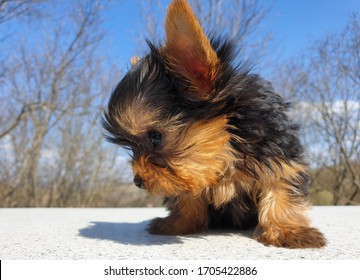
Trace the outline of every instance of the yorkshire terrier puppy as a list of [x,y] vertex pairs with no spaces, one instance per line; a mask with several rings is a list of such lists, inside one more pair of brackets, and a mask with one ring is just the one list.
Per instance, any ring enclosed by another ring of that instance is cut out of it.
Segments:
[[108,140],[132,151],[132,165],[135,185],[153,194],[162,195],[170,213],[168,217],[153,220],[148,229],[151,234],[182,235],[201,232],[210,227],[234,227],[243,229],[253,226],[257,228],[255,238],[264,244],[292,248],[323,247],[326,243],[324,235],[310,225],[305,213],[307,206],[306,198],[308,183],[307,167],[302,158],[302,148],[298,139],[298,127],[287,118],[288,105],[273,89],[270,83],[234,64],[234,46],[225,39],[207,38],[186,0],[175,0],[169,5],[165,22],[166,40],[165,45],[157,47],[148,42],[150,53],[141,59],[134,59],[134,65],[120,82],[112,94],[103,117],[103,124]]

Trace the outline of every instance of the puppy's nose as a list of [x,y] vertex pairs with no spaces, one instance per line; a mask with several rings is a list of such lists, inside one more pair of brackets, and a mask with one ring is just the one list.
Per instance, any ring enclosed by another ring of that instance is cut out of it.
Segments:
[[139,188],[142,188],[142,179],[139,175],[135,175],[133,181],[135,185]]

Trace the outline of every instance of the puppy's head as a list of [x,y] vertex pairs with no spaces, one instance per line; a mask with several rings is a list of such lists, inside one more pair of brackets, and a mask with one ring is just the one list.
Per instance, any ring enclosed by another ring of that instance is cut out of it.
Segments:
[[167,196],[174,196],[186,193],[197,196],[206,188],[212,187],[223,177],[233,160],[228,130],[228,117],[222,112],[220,103],[216,101],[219,95],[215,86],[222,66],[214,49],[185,0],[172,1],[169,7],[165,24],[166,36],[166,44],[158,49],[149,43],[150,53],[135,64],[120,82],[111,96],[107,110],[104,114],[103,123],[108,140],[131,150],[135,184],[151,193]]

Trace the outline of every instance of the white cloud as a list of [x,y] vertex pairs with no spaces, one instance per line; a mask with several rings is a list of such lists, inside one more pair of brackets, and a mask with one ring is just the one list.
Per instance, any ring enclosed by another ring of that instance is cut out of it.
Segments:
[[[303,101],[299,102],[295,104],[291,112],[291,116],[300,119],[311,119],[317,121],[321,120],[322,116],[321,112],[327,111],[335,117],[341,117],[345,114],[348,114],[349,117],[359,115],[360,109],[360,101],[350,100],[338,100],[332,103],[328,102],[322,103],[314,103]],[[353,121],[359,121],[358,119]]]

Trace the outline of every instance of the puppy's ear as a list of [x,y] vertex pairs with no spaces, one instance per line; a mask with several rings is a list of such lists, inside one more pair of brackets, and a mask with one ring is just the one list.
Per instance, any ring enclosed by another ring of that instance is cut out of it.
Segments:
[[190,83],[192,88],[190,97],[199,100],[209,100],[212,96],[212,86],[216,77],[219,61],[216,53],[212,47],[199,22],[186,0],[174,0],[168,7],[165,25],[166,37],[165,54],[169,64],[170,70],[177,74],[187,79]]

